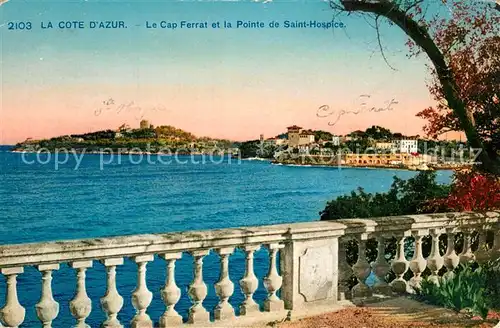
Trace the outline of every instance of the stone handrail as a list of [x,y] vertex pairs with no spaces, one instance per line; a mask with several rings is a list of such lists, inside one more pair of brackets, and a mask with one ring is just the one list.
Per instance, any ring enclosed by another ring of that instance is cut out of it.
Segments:
[[[166,311],[157,321],[160,327],[182,324],[182,318],[175,309],[182,293],[175,281],[175,263],[185,252],[193,256],[193,279],[187,290],[193,305],[189,310],[187,323],[207,325],[211,318],[203,303],[209,287],[215,289],[219,302],[212,313],[217,324],[231,326],[242,317],[248,318],[261,313],[260,307],[253,297],[259,283],[254,271],[254,254],[262,245],[269,250],[269,271],[262,281],[268,293],[262,307],[265,313],[275,313],[281,316],[288,311],[309,308],[320,302],[335,304],[341,297],[354,298],[380,294],[391,295],[396,292],[411,292],[420,282],[422,273],[427,266],[435,279],[444,264],[450,273],[459,263],[474,260],[480,261],[500,256],[500,212],[481,213],[454,213],[313,222],[203,231],[125,236],[0,246],[0,271],[6,278],[6,303],[0,311],[0,322],[9,327],[18,327],[25,320],[25,308],[20,304],[17,294],[17,277],[28,266],[35,266],[42,274],[42,294],[35,311],[44,327],[51,327],[59,312],[59,303],[54,300],[51,283],[53,271],[65,263],[75,270],[77,279],[76,292],[69,306],[78,327],[86,327],[85,321],[91,311],[91,301],[86,291],[86,271],[93,266],[93,261],[98,261],[105,267],[107,275],[107,292],[101,299],[101,306],[107,317],[102,327],[122,327],[117,317],[125,302],[116,289],[116,268],[124,263],[124,258],[129,258],[137,264],[137,282],[131,301],[137,313],[127,327],[153,327],[153,321],[146,312],[153,296],[146,286],[146,267],[157,255],[166,261],[167,278],[161,292]],[[234,291],[234,284],[229,277],[229,258],[236,247],[245,251],[245,273],[239,284],[245,298],[240,306],[240,316],[236,318],[234,309],[229,300]],[[220,279],[214,286],[206,286],[203,277],[203,259],[213,249],[220,257]],[[357,261],[352,267],[346,262],[344,243],[351,238],[357,241],[359,255]],[[378,256],[374,263],[368,263],[365,253],[367,239],[376,239],[378,243]],[[389,238],[397,238],[397,252],[390,264],[385,257],[385,244]],[[432,252],[426,260],[422,254],[422,238],[427,235],[432,237]],[[457,232],[463,232],[465,242],[461,253],[457,255],[454,248],[454,237]],[[414,237],[412,246],[415,250],[412,260],[408,261],[405,256],[405,238]],[[448,234],[448,248],[444,256],[439,253],[439,236],[443,234]],[[353,274],[357,277],[359,283],[350,291],[343,282]],[[471,249],[470,238],[474,232],[479,234],[479,246],[474,254]],[[486,232],[494,231],[494,242],[487,248]],[[374,286],[370,286],[365,282],[372,273],[378,278]],[[385,278],[391,268],[397,278],[389,284]],[[409,268],[414,276],[407,282],[403,276]]]

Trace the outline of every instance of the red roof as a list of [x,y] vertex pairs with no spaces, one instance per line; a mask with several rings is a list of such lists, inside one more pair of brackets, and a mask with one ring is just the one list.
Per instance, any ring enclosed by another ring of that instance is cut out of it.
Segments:
[[294,125],[292,126],[287,127],[288,130],[293,129],[301,129],[303,128],[296,125]]

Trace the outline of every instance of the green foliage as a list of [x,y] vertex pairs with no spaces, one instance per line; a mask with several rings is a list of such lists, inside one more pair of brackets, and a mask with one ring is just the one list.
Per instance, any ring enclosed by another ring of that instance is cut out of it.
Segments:
[[475,268],[470,265],[465,266],[461,265],[452,276],[444,277],[439,277],[437,285],[434,281],[427,279],[423,279],[420,289],[416,292],[419,298],[432,304],[452,309],[458,312],[465,309],[471,310],[473,314],[486,318],[490,307],[493,303],[493,300],[487,296],[487,270],[481,266]]
[[254,140],[250,141],[244,142],[239,145],[240,154],[242,158],[260,157],[261,158],[273,158],[276,150],[277,150],[277,146],[269,143],[262,142],[259,140]]
[[389,141],[393,139],[393,134],[390,130],[383,127],[377,126],[373,126],[365,130],[364,136],[368,138],[372,138],[376,140],[380,140]]
[[483,271],[486,277],[486,285],[487,287],[485,292],[485,296],[487,299],[492,301],[491,307],[493,308],[500,309],[500,302],[499,304],[500,296],[500,256],[494,260],[488,261],[483,267]]
[[389,191],[385,193],[366,193],[363,188],[358,188],[357,192],[353,190],[350,195],[341,196],[327,203],[326,208],[320,212],[321,220],[332,220],[346,218],[364,218],[412,214],[424,212],[424,205],[428,200],[447,196],[449,193],[449,186],[436,183],[436,173],[433,171],[423,171],[418,173],[415,177],[405,180],[395,177],[393,182]]
[[333,134],[329,132],[320,130],[316,130],[315,132],[314,130],[315,140],[316,142],[320,140],[326,141],[328,140],[332,140]]

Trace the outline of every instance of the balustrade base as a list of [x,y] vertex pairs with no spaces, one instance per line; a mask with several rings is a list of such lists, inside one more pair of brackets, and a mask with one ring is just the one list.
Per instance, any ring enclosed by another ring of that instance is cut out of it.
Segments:
[[179,315],[175,316],[162,316],[160,319],[160,327],[164,327],[177,326],[182,325],[183,321],[181,316]]
[[130,328],[153,328],[153,323],[150,318],[142,317],[144,318],[139,318],[132,320]]
[[372,291],[367,285],[363,284],[357,284],[359,285],[354,286],[352,290],[352,299],[357,298],[361,298],[370,297],[373,295]]
[[217,307],[214,311],[214,316],[216,320],[226,320],[231,319],[235,317],[235,313],[233,308],[228,304],[226,307]]
[[392,296],[393,292],[391,286],[390,286],[387,284],[383,285],[374,285],[373,288],[373,294],[377,294],[389,296]]
[[240,307],[240,315],[248,315],[253,313],[260,312],[259,305],[256,303],[252,304],[244,304],[241,306]]
[[275,300],[269,301],[271,300],[265,300],[264,303],[264,311],[269,312],[273,312],[280,311],[284,310],[284,301],[282,300]]
[[205,323],[209,323],[210,321],[210,317],[209,312],[204,309],[199,309],[195,311],[197,312],[190,312],[188,318],[188,323],[193,324]]

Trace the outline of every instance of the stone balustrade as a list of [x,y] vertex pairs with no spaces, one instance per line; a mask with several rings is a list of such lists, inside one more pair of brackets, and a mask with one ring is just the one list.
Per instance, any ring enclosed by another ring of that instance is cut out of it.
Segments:
[[[482,213],[459,213],[364,219],[352,219],[205,231],[127,236],[0,246],[0,271],[5,278],[5,302],[0,311],[0,322],[5,327],[17,327],[23,324],[26,312],[18,297],[18,277],[23,274],[25,267],[33,266],[41,273],[41,295],[35,307],[37,316],[43,327],[51,327],[58,317],[61,306],[68,307],[77,327],[88,327],[87,319],[92,311],[101,311],[92,307],[92,301],[87,292],[86,275],[89,270],[104,270],[106,290],[100,299],[100,305],[107,318],[99,324],[103,327],[165,327],[186,324],[225,326],[249,325],[257,320],[285,317],[290,314],[322,307],[327,310],[340,303],[338,299],[368,297],[374,294],[389,295],[413,291],[421,281],[424,270],[428,267],[434,280],[444,266],[450,275],[457,264],[475,260],[481,262],[500,256],[500,212]],[[160,293],[165,312],[159,317],[151,318],[147,311],[154,297],[147,285],[147,266],[153,261],[164,261],[166,278]],[[52,273],[65,264],[74,270],[76,281],[74,296],[68,304],[59,304],[52,291]],[[117,268],[123,265],[125,257],[132,260],[136,265],[137,282],[129,300],[124,299],[117,290]],[[175,276],[187,272],[176,272],[176,263],[186,252],[192,256],[192,280],[186,291],[178,287]],[[206,285],[204,278],[204,259],[211,252],[217,253],[220,264],[219,279],[214,285]],[[244,273],[239,282],[229,275],[230,259],[236,248],[244,252]],[[268,251],[268,272],[260,281],[254,271],[254,255],[262,247]],[[355,239],[358,249],[357,261],[353,265],[347,264],[345,243]],[[130,322],[120,322],[118,316],[125,302],[130,302],[136,311]],[[366,242],[374,238],[378,244],[377,258],[370,264],[366,257]],[[183,318],[176,308],[183,292],[188,294],[192,304]],[[204,301],[210,288],[214,290],[219,300],[213,309],[205,308]],[[267,297],[260,305],[253,295],[261,284],[267,289]],[[455,233],[464,233],[463,249],[458,255],[454,249]],[[231,299],[238,284],[245,298],[240,304],[234,304]],[[385,249],[390,239],[396,242],[394,258],[387,258]],[[432,238],[430,254],[425,259],[422,248],[424,238]],[[439,252],[440,236],[447,234],[448,246],[445,255]],[[354,273],[358,283],[350,290],[345,283]],[[473,252],[471,238],[478,237],[479,246]],[[391,269],[396,278],[392,281],[385,280]],[[368,284],[367,280],[372,275],[378,277],[373,285]],[[407,259],[408,248],[413,248],[413,258]],[[413,276],[407,282],[405,275],[409,269]],[[239,315],[234,314],[237,305]]]

